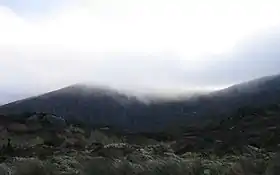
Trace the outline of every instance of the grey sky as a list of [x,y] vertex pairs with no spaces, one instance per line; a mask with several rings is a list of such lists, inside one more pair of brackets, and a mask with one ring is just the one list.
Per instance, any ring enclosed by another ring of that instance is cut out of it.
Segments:
[[[253,1],[247,0],[226,1],[214,0],[210,2],[205,0],[148,0],[137,0],[133,1],[123,0],[114,1],[110,0],[83,0],[79,1],[53,0],[29,1],[11,0],[0,0],[0,54],[1,68],[0,96],[7,101],[7,94],[36,94],[48,91],[79,82],[110,86],[121,89],[132,90],[137,92],[178,93],[204,89],[216,89],[265,75],[278,73],[280,63],[279,55],[280,36],[278,26],[280,22],[280,2],[272,0],[267,1],[257,0]],[[18,95],[10,95],[14,101]]]

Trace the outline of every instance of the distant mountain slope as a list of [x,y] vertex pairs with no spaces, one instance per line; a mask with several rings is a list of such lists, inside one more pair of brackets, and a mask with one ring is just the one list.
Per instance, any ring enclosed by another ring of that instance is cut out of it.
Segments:
[[223,118],[230,115],[238,110],[242,108],[249,107],[258,108],[264,107],[275,104],[280,104],[280,75],[273,75],[235,85],[225,89],[217,91],[204,95],[196,96],[192,98],[186,100],[178,101],[169,101],[169,102],[153,104],[153,109],[156,113],[161,115],[163,118],[168,116],[172,116],[175,122],[182,123],[197,122],[201,123],[208,120],[212,120],[214,118]]
[[95,124],[104,124],[112,125],[110,124],[118,125],[118,123],[121,123],[125,116],[126,106],[130,105],[133,103],[139,103],[136,98],[117,93],[117,92],[107,89],[96,88],[84,85],[74,85],[62,89],[38,96],[18,101],[2,106],[0,110],[3,114],[11,113],[34,112],[42,112],[53,113],[64,117],[68,119],[80,120],[94,123]]
[[256,107],[260,107],[278,103],[280,102],[280,75],[274,75],[272,76],[268,76],[257,79],[232,86],[223,90],[212,93],[207,97],[209,105],[213,107],[212,108],[221,112],[226,112],[231,111],[247,106]]
[[196,96],[189,99],[172,101],[164,101],[160,102],[154,101],[149,104],[139,100],[136,97],[125,95],[109,89],[96,88],[83,85],[76,85],[64,88],[53,92],[8,104],[0,107],[0,114],[31,112],[43,112],[52,113],[70,120],[74,120],[93,125],[106,125],[118,127],[124,129],[139,131],[153,131],[165,128],[169,125],[179,124],[196,121],[202,123],[208,119],[218,118],[230,115],[239,109],[249,106],[252,107],[260,107],[275,104],[280,104],[280,75],[275,75],[251,81],[233,86],[223,90],[204,95]]

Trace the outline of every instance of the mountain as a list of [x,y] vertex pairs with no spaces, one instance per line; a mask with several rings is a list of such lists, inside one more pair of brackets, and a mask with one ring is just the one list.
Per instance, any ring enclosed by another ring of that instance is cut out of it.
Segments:
[[254,108],[263,107],[274,104],[280,104],[280,75],[274,75],[239,84],[222,90],[203,95],[195,96],[191,98],[176,100],[152,101],[148,103],[138,99],[137,97],[118,92],[113,90],[100,87],[95,87],[83,85],[74,85],[39,96],[34,97],[14,102],[0,107],[0,114],[20,113],[29,112],[41,112],[50,113],[61,116],[70,121],[85,123],[94,126],[109,126],[136,131],[152,131],[161,130],[169,126],[180,124],[190,124],[190,122],[197,122],[202,123],[209,120],[226,117],[243,108],[250,107]]
[[33,97],[23,100],[17,101],[13,103],[8,104],[1,107],[1,113],[7,114],[8,113],[38,112],[42,112],[51,113],[67,118],[68,120],[83,121],[91,122],[95,124],[118,125],[118,123],[123,123],[121,118],[126,117],[125,114],[126,109],[125,108],[133,103],[139,103],[135,98],[119,93],[109,89],[98,87],[89,87],[91,86],[77,84],[77,85],[70,86],[65,88],[38,96]]
[[239,84],[230,87],[225,89],[208,94],[209,95],[199,97],[197,105],[198,105],[202,108],[209,108],[208,113],[214,110],[216,114],[228,114],[228,112],[232,112],[236,110],[247,106],[254,107],[261,107],[269,105],[274,104],[280,103],[280,75],[274,75],[272,76],[268,76],[257,79]]

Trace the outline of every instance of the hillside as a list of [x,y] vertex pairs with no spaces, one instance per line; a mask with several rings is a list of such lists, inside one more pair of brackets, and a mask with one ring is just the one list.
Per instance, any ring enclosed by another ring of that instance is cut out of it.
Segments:
[[249,145],[258,148],[263,148],[270,151],[275,151],[279,150],[280,142],[279,133],[280,135],[280,129],[279,124],[280,120],[279,116],[280,112],[280,104],[272,105],[265,108],[245,108],[241,109],[235,113],[230,117],[219,120],[215,120],[209,121],[205,126],[198,125],[194,125],[190,127],[181,128],[181,133],[177,137],[177,152],[182,154],[189,151],[210,152],[214,152],[222,155],[228,153],[233,153],[240,152],[244,151],[244,145]]
[[8,104],[1,107],[1,113],[5,114],[9,113],[18,114],[26,112],[41,112],[52,113],[57,115],[62,116],[69,120],[82,121],[90,122],[94,124],[104,124],[109,125],[113,124],[117,126],[122,125],[121,121],[126,119],[125,118],[126,107],[131,105],[135,103],[139,103],[135,98],[107,89],[96,88],[78,84],[71,86],[39,96],[33,97],[23,100]]
[[[6,115],[0,116],[0,164],[0,171],[6,174],[15,174],[19,175],[32,174],[71,174],[75,175],[108,174],[134,174],[141,175],[170,174],[179,175],[188,174],[192,175],[207,174],[245,175],[249,174],[260,175],[275,175],[279,173],[279,154],[275,153],[279,150],[280,140],[280,123],[279,83],[280,76],[270,76],[233,86],[223,90],[181,101],[170,101],[145,103],[134,97],[128,96],[109,89],[94,88],[82,85],[71,86],[63,89],[9,104],[1,107],[1,112]],[[113,127],[101,127],[93,129],[85,125],[90,122],[91,126],[110,125],[135,131],[146,131],[129,133],[120,131]],[[23,111],[40,111],[45,113],[30,114]],[[68,123],[77,122],[82,120],[83,126]],[[48,114],[48,110],[52,113],[61,114],[57,116]],[[148,132],[162,129],[160,133]],[[7,115],[7,113],[17,113],[20,115]],[[124,120],[118,120],[122,115]],[[66,121],[58,116],[65,117]]]
[[266,107],[266,106],[280,103],[280,75],[274,75],[272,76],[268,76],[264,77],[254,80],[235,85],[225,89],[211,93],[205,96],[202,96],[197,99],[195,104],[201,108],[196,111],[201,115],[207,114],[224,115],[228,115],[234,112],[240,108],[247,107]]
[[167,126],[195,122],[203,123],[206,119],[221,118],[227,117],[239,109],[246,107],[265,107],[272,104],[280,104],[280,75],[276,75],[258,79],[233,86],[223,90],[218,91],[205,95],[196,96],[185,100],[155,101],[149,103],[145,103],[135,97],[123,94],[110,89],[97,88],[83,85],[74,85],[52,92],[39,96],[11,103],[0,107],[0,114],[5,114],[29,112],[40,112],[51,113],[65,118],[65,119],[88,124],[95,126],[105,125],[133,131],[155,131],[165,129]]

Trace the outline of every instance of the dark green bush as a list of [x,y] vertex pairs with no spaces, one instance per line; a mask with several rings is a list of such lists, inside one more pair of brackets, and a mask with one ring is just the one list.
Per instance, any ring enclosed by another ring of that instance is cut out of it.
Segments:
[[54,167],[48,164],[45,164],[41,161],[37,159],[26,159],[28,160],[23,160],[17,163],[16,170],[14,173],[14,175],[53,175],[57,174],[54,172],[56,172]]

